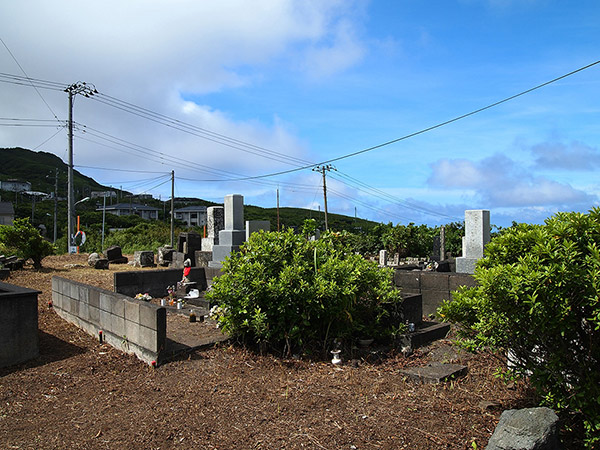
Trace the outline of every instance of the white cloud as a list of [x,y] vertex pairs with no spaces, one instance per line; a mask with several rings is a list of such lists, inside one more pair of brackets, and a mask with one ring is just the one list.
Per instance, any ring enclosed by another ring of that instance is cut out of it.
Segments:
[[600,167],[600,150],[578,141],[572,141],[569,145],[559,141],[551,141],[535,145],[530,149],[535,158],[535,167],[542,169],[556,169],[574,171],[590,171]]
[[585,204],[591,205],[595,197],[566,183],[560,183],[530,172],[523,166],[505,156],[497,154],[479,161],[441,159],[432,164],[432,173],[428,181],[430,185],[440,188],[457,189],[470,189],[475,190],[479,202],[487,207],[515,207],[580,205]]

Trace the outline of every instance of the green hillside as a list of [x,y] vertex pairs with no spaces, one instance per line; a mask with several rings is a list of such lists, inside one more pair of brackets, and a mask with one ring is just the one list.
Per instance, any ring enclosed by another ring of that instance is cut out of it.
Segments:
[[[21,148],[0,148],[0,181],[5,181],[11,179],[30,182],[34,191],[49,193],[54,192],[54,180],[56,169],[58,167],[58,197],[66,197],[68,165],[54,154],[43,152],[37,152]],[[74,170],[74,186],[75,194],[81,196],[88,195],[91,190],[104,190],[102,186],[93,179]]]

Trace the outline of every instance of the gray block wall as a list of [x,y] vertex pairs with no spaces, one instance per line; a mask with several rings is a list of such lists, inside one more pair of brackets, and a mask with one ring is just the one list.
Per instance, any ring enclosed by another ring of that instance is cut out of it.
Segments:
[[436,314],[438,308],[443,301],[452,299],[452,292],[462,286],[476,286],[475,280],[472,275],[460,273],[413,271],[396,270],[394,280],[396,287],[400,288],[404,294],[421,294],[423,301],[422,305],[424,315],[428,316],[432,314]]
[[52,279],[52,296],[54,308],[57,314],[64,319],[78,326],[97,339],[101,330],[105,342],[122,351],[135,354],[138,358],[148,363],[155,361],[159,364],[162,359],[161,354],[165,347],[166,339],[166,312],[165,308],[140,300],[116,293],[63,278],[55,276]]
[[36,358],[39,354],[38,327],[38,291],[0,282],[0,367],[4,367],[22,363],[30,359]]

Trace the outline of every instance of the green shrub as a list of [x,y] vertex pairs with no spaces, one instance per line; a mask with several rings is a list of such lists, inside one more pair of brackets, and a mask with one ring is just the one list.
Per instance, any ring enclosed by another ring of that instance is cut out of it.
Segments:
[[600,442],[600,250],[600,209],[596,208],[587,213],[560,213],[548,219],[544,225],[516,225],[503,231],[488,244],[485,257],[477,265],[475,277],[480,286],[461,290],[454,295],[454,301],[443,304],[439,311],[445,318],[461,325],[463,342],[475,349],[511,350],[511,361],[517,374],[528,375],[531,382],[549,406],[580,415],[585,425],[588,445],[592,447]]
[[400,293],[391,285],[392,273],[389,269],[382,270],[375,264],[347,250],[336,234],[325,233],[321,239],[314,241],[308,240],[305,235],[295,235],[290,228],[280,232],[255,232],[239,251],[226,260],[223,266],[223,275],[217,278],[207,296],[220,310],[219,320],[225,331],[247,343],[262,343],[274,350],[289,355],[294,352],[306,352],[325,351],[335,338],[346,340],[367,334],[375,338],[381,338],[394,331],[394,325],[400,324]]
[[39,269],[42,267],[42,258],[54,254],[54,246],[40,235],[39,231],[31,225],[28,218],[22,219],[15,219],[12,226],[8,225],[0,225],[0,252],[18,256],[27,259],[33,259],[34,268]]

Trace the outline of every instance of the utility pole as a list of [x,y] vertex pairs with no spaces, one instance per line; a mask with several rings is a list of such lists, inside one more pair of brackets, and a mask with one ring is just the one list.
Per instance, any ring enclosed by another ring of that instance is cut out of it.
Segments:
[[174,181],[175,179],[174,174],[174,170],[172,170],[171,173],[171,209],[170,214],[171,212],[170,233],[170,244],[173,249],[174,241]]
[[68,247],[68,253],[75,253],[73,244],[74,210],[74,196],[73,173],[73,104],[75,95],[80,94],[88,98],[99,92],[92,85],[88,85],[84,82],[77,82],[67,87],[64,91],[68,93],[69,106],[68,125],[68,140],[69,144],[68,151],[68,216],[68,235],[67,239]]
[[58,186],[58,168],[59,167],[55,168],[55,177],[54,198],[54,216],[53,237],[53,243],[56,244],[57,236],[57,220],[58,200],[57,196]]
[[322,173],[323,181],[324,203],[325,225],[325,230],[328,230],[328,214],[327,199],[326,176],[326,172],[332,170],[336,170],[330,163],[325,165],[318,165],[311,170]]
[[277,189],[277,230],[279,233],[280,229],[280,223],[279,206],[279,186]]

